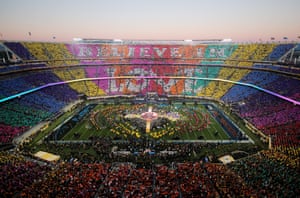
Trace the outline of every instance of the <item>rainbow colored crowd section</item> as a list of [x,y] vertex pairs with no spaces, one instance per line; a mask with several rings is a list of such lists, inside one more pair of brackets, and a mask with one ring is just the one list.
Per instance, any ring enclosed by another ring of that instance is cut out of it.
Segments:
[[[300,69],[299,65],[281,64],[282,58],[291,59],[291,50],[300,48],[298,43],[195,43],[146,41],[142,42],[131,41],[121,42],[81,42],[59,43],[2,41],[0,47],[10,53],[10,62],[3,60],[0,66],[0,146],[14,142],[14,139],[42,122],[58,118],[67,106],[83,98],[92,99],[105,96],[131,95],[142,96],[150,92],[162,96],[176,96],[197,97],[222,103],[254,129],[272,139],[272,150],[263,151],[228,165],[209,163],[204,160],[197,162],[170,163],[169,165],[155,165],[151,168],[139,167],[130,163],[85,163],[81,161],[62,162],[55,166],[27,160],[23,155],[0,152],[0,161],[1,171],[0,194],[8,197],[127,197],[294,197],[299,195],[300,113]],[[215,148],[219,145],[202,144],[181,145],[182,155],[188,155],[191,150],[200,152],[204,147]],[[100,139],[94,148],[105,151],[106,140]],[[67,145],[69,149],[85,149],[85,145]],[[56,146],[58,151],[63,147]]]
[[[239,115],[267,135],[271,135],[275,146],[299,146],[300,115],[299,110],[300,92],[299,79],[285,74],[290,73],[299,77],[300,70],[296,67],[285,67],[274,64],[284,55],[298,45],[293,43],[245,44],[236,44],[228,43],[187,45],[179,44],[147,44],[83,43],[54,43],[32,42],[3,42],[3,45],[13,52],[23,62],[6,66],[1,66],[0,71],[3,76],[0,84],[1,108],[0,115],[1,143],[11,142],[15,136],[34,126],[40,122],[48,119],[60,112],[63,107],[78,99],[78,95],[84,95],[88,97],[119,95],[142,95],[148,92],[155,92],[159,95],[175,95],[196,96],[217,99],[234,106]],[[4,98],[29,91],[26,95],[19,96],[15,99],[4,102]],[[6,73],[17,73],[19,74],[7,78]]]

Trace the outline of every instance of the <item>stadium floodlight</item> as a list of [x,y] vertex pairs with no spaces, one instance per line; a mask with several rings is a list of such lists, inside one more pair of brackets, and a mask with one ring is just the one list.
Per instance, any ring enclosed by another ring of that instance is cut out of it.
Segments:
[[224,39],[220,42],[232,42],[232,39],[228,38],[226,39]]
[[78,42],[78,41],[82,41],[82,38],[73,38],[73,41]]
[[113,39],[114,42],[122,42],[122,40],[120,39]]

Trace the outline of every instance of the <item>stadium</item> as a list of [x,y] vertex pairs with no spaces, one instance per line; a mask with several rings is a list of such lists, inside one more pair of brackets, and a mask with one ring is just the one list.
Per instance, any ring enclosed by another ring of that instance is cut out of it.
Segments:
[[0,159],[2,179],[0,193],[3,197],[295,197],[299,196],[300,176],[299,167],[300,139],[300,45],[296,42],[236,43],[227,39],[203,40],[154,40],[78,39],[68,42],[0,41],[0,48],[0,138],[1,154]]

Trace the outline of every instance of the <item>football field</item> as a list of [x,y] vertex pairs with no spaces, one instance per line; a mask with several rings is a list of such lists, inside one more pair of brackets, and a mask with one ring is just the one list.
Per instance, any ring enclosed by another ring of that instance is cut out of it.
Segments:
[[[176,103],[172,104],[117,104],[99,104],[96,106],[80,120],[71,123],[65,123],[72,126],[59,140],[71,141],[88,140],[93,137],[111,138],[115,140],[121,140],[145,138],[149,139],[158,140],[174,141],[215,142],[247,140],[247,136],[214,104],[188,104]],[[147,132],[146,127],[147,119],[142,117],[147,114],[154,114],[156,117],[148,122],[150,127]],[[148,112],[151,106],[151,113]]]

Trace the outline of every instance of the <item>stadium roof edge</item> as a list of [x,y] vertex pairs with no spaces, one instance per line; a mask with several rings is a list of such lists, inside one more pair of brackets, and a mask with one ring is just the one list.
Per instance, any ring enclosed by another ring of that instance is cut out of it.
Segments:
[[125,44],[199,44],[214,43],[225,42],[232,42],[232,40],[224,39],[219,39],[199,40],[186,39],[182,40],[151,40],[153,39],[146,40],[148,39],[142,40],[134,40],[112,39],[95,39],[79,38],[75,38],[74,37],[73,42],[80,43],[112,43],[110,44],[116,43],[116,44],[120,43]]
[[57,43],[72,44],[76,43],[81,44],[79,43],[94,44],[92,43],[99,44],[151,44],[149,45],[154,44],[152,45],[159,44],[164,44],[168,45],[177,44],[186,45],[207,44],[299,44],[299,42],[297,41],[259,41],[261,42],[253,41],[226,41],[226,39],[198,40],[188,40],[190,39],[182,40],[137,40],[131,39],[133,40],[109,39],[84,39],[80,41],[75,42],[77,41],[72,40],[68,41],[48,40],[18,40],[0,39],[0,43],[11,42],[33,43]]

